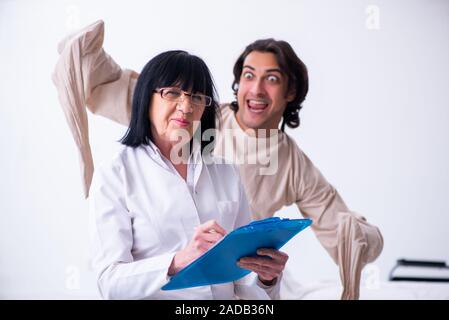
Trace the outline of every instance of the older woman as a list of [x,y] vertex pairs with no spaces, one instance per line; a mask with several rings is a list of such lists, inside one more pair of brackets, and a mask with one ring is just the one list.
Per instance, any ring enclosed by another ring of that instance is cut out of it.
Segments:
[[206,130],[215,128],[215,117],[218,104],[215,99],[215,90],[209,70],[201,59],[184,51],[169,51],[161,54],[149,61],[139,76],[133,98],[131,122],[128,131],[122,140],[123,146],[113,160],[96,169],[90,193],[91,231],[94,258],[93,264],[98,276],[98,285],[103,298],[136,299],[232,299],[235,295],[241,298],[254,299],[276,298],[279,293],[279,279],[288,257],[279,251],[267,249],[259,251],[260,257],[242,258],[240,266],[257,272],[232,283],[199,287],[170,291],[161,291],[161,287],[169,281],[170,277],[201,255],[228,232],[250,222],[250,209],[237,171],[233,166],[212,161],[204,161],[204,157],[213,157],[205,152],[206,143],[196,140]]

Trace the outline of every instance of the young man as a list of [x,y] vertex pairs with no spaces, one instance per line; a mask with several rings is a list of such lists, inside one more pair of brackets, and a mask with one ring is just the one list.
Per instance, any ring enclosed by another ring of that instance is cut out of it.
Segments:
[[[342,299],[358,299],[360,276],[363,266],[377,258],[383,247],[383,238],[378,228],[367,223],[365,219],[349,210],[334,187],[330,184],[291,138],[284,131],[285,125],[294,128],[299,126],[299,111],[308,91],[308,80],[307,69],[287,42],[268,39],[256,41],[248,46],[235,63],[233,89],[238,101],[222,105],[214,153],[225,158],[233,157],[238,166],[243,184],[255,219],[268,218],[284,206],[296,204],[303,216],[313,220],[312,228],[320,242],[340,268],[340,274],[344,289]],[[74,96],[82,97],[70,105],[72,109],[68,118],[72,128],[82,128],[74,135],[79,147],[84,166],[85,190],[87,195],[93,167],[87,135],[87,121],[72,125],[85,117],[84,102],[93,113],[102,115],[128,126],[131,101],[137,75],[134,71],[121,69],[102,49],[103,24],[100,28],[87,30],[91,39],[99,39],[95,43],[72,51],[80,55],[71,58],[72,63],[70,68],[58,68],[54,79],[56,84],[63,87],[61,79],[68,79],[65,85]],[[283,281],[290,281],[284,277]]]

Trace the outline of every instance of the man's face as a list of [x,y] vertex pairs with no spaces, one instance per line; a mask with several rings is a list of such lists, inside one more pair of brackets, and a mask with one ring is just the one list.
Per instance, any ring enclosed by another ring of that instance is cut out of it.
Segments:
[[244,61],[237,94],[237,98],[239,107],[237,114],[237,120],[241,127],[245,130],[249,128],[254,129],[278,129],[279,123],[281,119],[287,103],[294,99],[294,93],[287,93],[288,80],[286,75],[281,71],[274,53],[253,51],[248,55]]

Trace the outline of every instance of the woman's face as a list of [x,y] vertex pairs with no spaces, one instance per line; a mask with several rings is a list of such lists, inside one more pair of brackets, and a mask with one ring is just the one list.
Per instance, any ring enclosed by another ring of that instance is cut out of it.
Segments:
[[199,125],[205,106],[198,103],[198,101],[194,101],[190,95],[188,96],[184,92],[177,98],[180,92],[180,88],[176,87],[163,88],[164,92],[154,92],[151,99],[149,111],[149,116],[150,120],[152,137],[156,140],[163,140],[174,144],[180,141],[181,138],[190,140]]

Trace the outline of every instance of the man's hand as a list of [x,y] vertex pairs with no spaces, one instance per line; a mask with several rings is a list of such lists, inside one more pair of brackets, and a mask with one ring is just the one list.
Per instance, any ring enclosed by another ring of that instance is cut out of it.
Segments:
[[273,285],[278,277],[280,276],[285,267],[285,265],[288,259],[288,255],[278,250],[266,248],[261,248],[257,250],[258,257],[244,257],[240,259],[237,263],[239,267],[250,270],[258,274],[259,279],[263,284],[268,285]]

